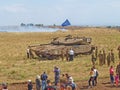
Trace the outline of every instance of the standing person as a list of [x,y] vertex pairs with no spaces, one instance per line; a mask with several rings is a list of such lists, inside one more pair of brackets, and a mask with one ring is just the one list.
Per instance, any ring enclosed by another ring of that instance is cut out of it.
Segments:
[[34,58],[34,55],[33,54],[30,46],[28,46],[27,51],[27,58],[31,58],[29,59]]
[[[88,81],[89,87],[91,87],[94,86],[94,69],[92,67],[89,75],[90,75],[90,77]],[[92,86],[91,86],[91,82],[92,82]]]
[[98,54],[98,49],[96,45],[95,52],[95,56],[97,60]]
[[3,84],[2,82],[2,90],[8,90],[7,86],[8,87],[7,85],[8,84],[4,82]]
[[62,77],[60,79],[60,84],[61,90],[64,90],[66,86],[66,79],[65,74],[62,74]]
[[69,50],[69,61],[73,61],[74,57],[74,52],[72,48]]
[[115,80],[116,87],[118,87],[119,79],[119,75],[117,74],[116,73]]
[[[73,81],[72,79],[69,80],[68,84],[67,84],[67,90],[76,90],[77,88],[76,84]],[[71,86],[69,87],[69,86]],[[71,88],[70,88],[71,87]]]
[[103,64],[106,64],[106,53],[104,49],[103,50]]
[[66,61],[70,61],[69,60],[68,48],[66,50]]
[[114,69],[112,65],[109,70],[110,76],[110,80],[112,85],[114,85]]
[[110,66],[111,60],[111,56],[109,51],[108,53],[107,58],[107,62],[108,68]]
[[116,68],[116,72],[119,76],[119,80],[120,78],[120,61]]
[[60,70],[56,65],[54,68],[55,81],[55,84],[56,86],[59,81],[60,83]]
[[70,82],[69,81],[69,77],[70,77],[68,73],[65,74],[66,79],[66,83]]
[[67,73],[65,74],[66,78],[66,83],[70,83],[68,82],[70,81],[74,82],[73,77],[67,74]]
[[117,51],[118,49],[118,57],[120,61],[120,46],[119,44]]
[[103,64],[103,55],[101,51],[101,49],[98,55],[99,59],[99,65],[102,66]]
[[68,82],[72,82],[73,84],[74,81],[72,76],[69,76]]
[[95,54],[95,52],[93,50],[91,57],[92,64],[94,67],[96,59]]
[[28,46],[27,51],[27,58],[30,58],[30,46]]
[[28,80],[28,90],[33,90],[33,85],[31,80]]
[[115,61],[114,54],[113,50],[111,50],[111,60],[114,64]]
[[36,81],[36,90],[40,90],[41,86],[40,77],[38,74],[36,77],[35,83]]
[[47,76],[46,72],[43,72],[43,74],[41,74],[42,86],[42,90],[46,90],[45,89],[47,85],[47,80],[48,76]]
[[95,66],[93,66],[94,72],[94,84],[96,87],[97,83],[97,79],[99,74],[97,68],[96,70]]

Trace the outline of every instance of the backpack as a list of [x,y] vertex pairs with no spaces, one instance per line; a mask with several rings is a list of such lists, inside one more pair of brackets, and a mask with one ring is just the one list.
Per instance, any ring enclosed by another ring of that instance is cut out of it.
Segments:
[[96,76],[100,75],[99,74],[97,70],[96,72]]

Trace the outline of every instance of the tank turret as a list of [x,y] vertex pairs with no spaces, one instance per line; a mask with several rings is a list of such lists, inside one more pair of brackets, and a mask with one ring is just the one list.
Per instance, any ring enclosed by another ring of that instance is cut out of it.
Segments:
[[91,40],[93,39],[84,37],[80,37],[76,36],[78,37],[73,37],[70,35],[69,35],[65,37],[57,37],[52,40],[54,41],[51,41],[51,44],[56,45],[87,45],[91,43],[93,41]]

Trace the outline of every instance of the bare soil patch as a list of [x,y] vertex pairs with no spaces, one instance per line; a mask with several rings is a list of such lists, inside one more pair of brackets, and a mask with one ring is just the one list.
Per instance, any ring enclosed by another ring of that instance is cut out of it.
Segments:
[[[88,88],[88,81],[83,81],[77,82],[78,90],[120,90],[120,82],[117,88],[115,85],[113,87],[110,83],[110,82],[109,78],[104,78],[106,79],[100,79],[98,80],[98,84],[95,86],[91,88]],[[9,90],[27,90],[27,83],[16,83],[12,84],[9,84],[8,87]],[[33,85],[33,90],[37,90],[35,88],[35,82]]]

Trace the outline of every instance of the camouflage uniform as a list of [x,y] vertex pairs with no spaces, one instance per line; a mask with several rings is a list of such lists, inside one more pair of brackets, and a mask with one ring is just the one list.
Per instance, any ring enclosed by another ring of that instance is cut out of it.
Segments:
[[96,45],[95,54],[96,59],[97,59],[98,53],[98,49]]
[[104,49],[103,52],[103,64],[106,64],[106,54]]
[[107,64],[109,68],[111,60],[110,52],[109,52],[107,56]]
[[120,45],[117,50],[118,50],[118,55],[120,61]]
[[111,50],[111,60],[114,64],[115,60],[113,50]]
[[68,48],[66,51],[66,61],[69,61],[69,59]]
[[99,57],[99,65],[101,66],[103,63],[102,64],[103,60],[103,55],[100,50],[98,57]]
[[120,79],[120,61],[116,68],[116,72],[119,76],[119,81]]
[[27,58],[31,58],[29,59],[34,58],[34,56],[32,52],[32,50],[30,46],[28,46],[27,53]]
[[95,65],[96,57],[95,58],[95,53],[93,52],[91,56],[91,60],[93,65]]

